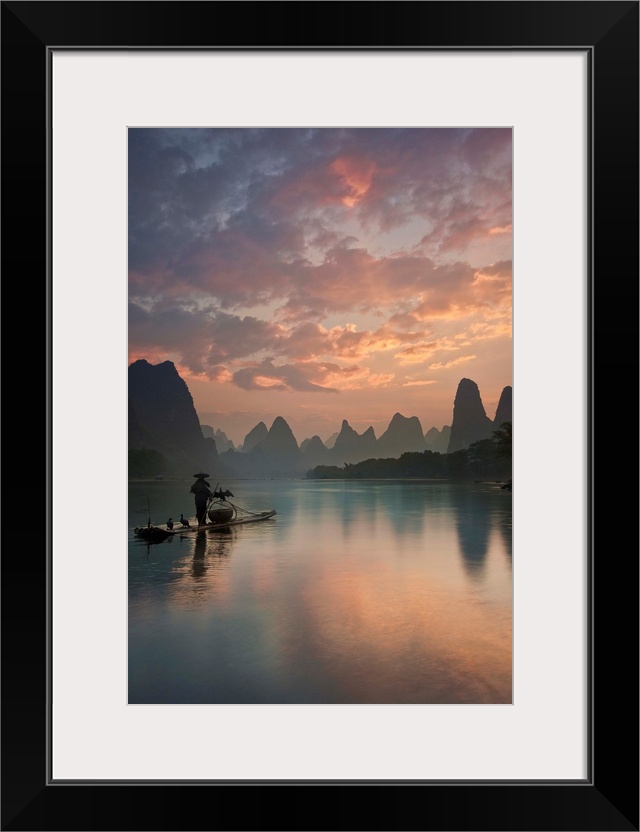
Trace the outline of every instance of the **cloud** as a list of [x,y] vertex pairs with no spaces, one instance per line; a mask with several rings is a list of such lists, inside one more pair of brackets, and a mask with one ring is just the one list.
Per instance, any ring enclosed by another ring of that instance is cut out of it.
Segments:
[[374,372],[369,368],[361,366],[343,367],[336,365],[327,365],[327,382],[332,384],[335,388],[342,391],[351,390],[373,390],[385,387],[392,383],[395,377],[395,373]]
[[329,365],[321,364],[286,364],[275,366],[272,360],[268,359],[259,364],[244,368],[234,373],[232,379],[236,385],[246,390],[253,390],[266,388],[280,391],[291,390],[303,392],[313,392],[336,393],[337,389],[325,386],[321,383],[331,371]]
[[302,359],[323,356],[334,356],[342,358],[361,358],[378,352],[392,350],[401,345],[412,341],[423,334],[422,330],[418,333],[397,331],[386,323],[375,331],[367,330],[358,331],[356,325],[352,323],[326,328],[314,322],[308,322],[292,326],[282,337],[277,346],[277,352]]
[[208,366],[206,374],[211,381],[220,382],[231,382],[233,379],[233,374],[223,365],[215,365],[213,366]]
[[301,362],[277,365],[270,358],[265,361],[247,366],[235,372],[232,379],[235,384],[245,390],[261,390],[292,391],[312,393],[335,393],[345,390],[359,390],[365,388],[387,386],[395,376],[391,373],[376,373],[365,367],[355,365],[344,367],[332,362]]
[[474,316],[489,316],[510,314],[512,305],[512,288],[511,261],[502,261],[477,270],[460,263],[450,267],[443,273],[454,277],[448,281],[432,281],[428,289],[416,298],[416,303],[412,307],[406,304],[401,312],[391,317],[390,321],[398,325],[415,326],[419,323],[432,322],[438,320],[461,320]]
[[217,311],[211,319],[208,333],[211,343],[209,350],[210,358],[216,358],[220,361],[247,357],[270,349],[286,337],[284,328],[277,324],[262,320],[252,316],[239,316]]
[[[344,228],[353,228],[352,239],[368,230],[373,239],[418,217],[429,230],[414,239],[433,254],[446,249],[462,250],[471,239],[497,232],[510,224],[511,130],[433,130],[415,129],[296,130],[170,130],[136,129],[129,130],[129,253],[131,294],[134,299],[152,291],[174,297],[203,293],[216,297],[222,306],[258,304],[298,294],[304,299],[303,287],[313,280],[332,282],[357,254],[343,255],[343,263],[334,262],[336,241],[345,237]],[[415,264],[389,261],[386,257],[379,268],[381,280]],[[318,254],[325,262],[315,271]]]
[[330,169],[340,177],[344,182],[349,192],[342,197],[342,204],[350,208],[355,206],[364,199],[371,186],[372,180],[377,166],[372,159],[352,158],[342,156],[335,159],[330,165]]
[[225,383],[246,391],[273,390],[311,393],[426,386],[432,380],[406,377],[407,369],[450,367],[475,355],[501,355],[510,348],[512,295],[511,226],[512,133],[510,129],[379,128],[135,129],[129,130],[129,356],[173,361],[192,376]]
[[323,264],[305,269],[306,278],[291,285],[288,299],[281,309],[283,317],[290,320],[307,319],[311,316],[325,317],[331,314],[355,310],[364,312],[406,304],[408,298],[429,301],[435,313],[439,309],[448,309],[452,295],[462,295],[473,281],[474,271],[468,264],[458,263],[436,266],[432,260],[423,256],[407,255],[376,257],[365,248],[339,248],[327,251]]
[[200,308],[193,306],[188,308],[158,304],[147,310],[132,302],[129,309],[130,352],[142,355],[152,350],[159,354],[164,350],[197,374],[206,373],[212,380],[218,372],[217,366],[256,356],[274,355],[301,361],[332,357],[346,359],[370,357],[378,352],[391,351],[424,335],[424,330],[404,332],[386,324],[375,330],[358,331],[355,324],[349,323],[328,328],[314,322],[289,325],[262,320],[252,316],[234,315],[210,306]]
[[428,369],[435,370],[446,369],[475,359],[479,356],[472,354],[464,355],[446,362],[441,362],[433,363],[428,366]]
[[512,233],[512,225],[513,224],[509,223],[503,226],[495,226],[488,229],[488,235],[491,236],[510,234]]
[[404,365],[409,364],[421,364],[428,360],[435,353],[443,349],[442,341],[436,340],[428,342],[418,342],[405,347],[398,352],[396,356],[400,364]]

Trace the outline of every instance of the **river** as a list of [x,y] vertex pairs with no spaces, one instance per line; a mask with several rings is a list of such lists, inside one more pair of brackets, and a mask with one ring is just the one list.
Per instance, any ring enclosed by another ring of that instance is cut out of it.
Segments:
[[495,483],[468,483],[445,480],[250,480],[225,482],[235,504],[252,511],[277,510],[270,520],[225,530],[193,532],[150,544],[135,536],[132,529],[148,521],[163,526],[168,517],[195,516],[190,479],[129,483],[128,650],[128,702],[134,704],[499,704],[512,702],[512,495]]

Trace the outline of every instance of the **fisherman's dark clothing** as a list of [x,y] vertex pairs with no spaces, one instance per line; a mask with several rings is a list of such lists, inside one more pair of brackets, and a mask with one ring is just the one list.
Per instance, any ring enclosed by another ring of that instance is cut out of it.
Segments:
[[190,491],[195,495],[195,499],[196,515],[199,526],[200,525],[206,522],[206,516],[208,500],[212,493],[208,483],[202,479],[198,479],[191,487]]

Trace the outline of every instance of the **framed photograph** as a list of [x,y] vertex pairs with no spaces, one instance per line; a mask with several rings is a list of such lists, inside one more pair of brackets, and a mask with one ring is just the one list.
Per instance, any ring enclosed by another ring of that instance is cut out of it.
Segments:
[[[38,518],[45,545],[29,547],[23,534],[4,555],[3,830],[212,829],[638,830],[638,551],[618,542],[630,492],[619,460],[626,459],[630,394],[615,395],[603,375],[622,362],[625,387],[638,305],[638,2],[226,3],[2,3],[5,275],[40,276],[45,349],[46,495]],[[160,437],[167,407],[196,433]]]

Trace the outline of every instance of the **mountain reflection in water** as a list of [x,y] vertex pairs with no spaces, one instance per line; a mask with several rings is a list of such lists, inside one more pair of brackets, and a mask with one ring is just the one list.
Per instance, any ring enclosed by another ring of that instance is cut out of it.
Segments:
[[148,496],[155,522],[188,508],[188,482],[130,483],[129,604],[129,703],[348,704],[511,703],[512,629],[511,494],[492,484],[443,481],[288,481],[228,482],[238,501],[257,510],[276,508],[275,518],[246,526],[177,535],[157,545],[147,545],[132,536],[140,503]]

